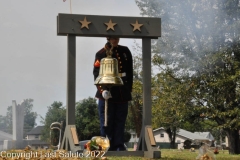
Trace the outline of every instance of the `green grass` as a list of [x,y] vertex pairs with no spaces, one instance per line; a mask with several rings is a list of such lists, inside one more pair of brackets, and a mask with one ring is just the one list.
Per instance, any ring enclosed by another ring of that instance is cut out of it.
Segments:
[[[185,150],[181,151],[176,149],[161,149],[161,158],[158,160],[195,160],[199,153],[197,149],[195,152],[190,152],[189,150]],[[240,160],[240,155],[229,155],[228,151],[226,150],[222,151],[221,149],[219,152],[220,153],[214,156],[216,156],[216,160]],[[149,160],[148,158],[140,157],[123,157],[117,156],[119,157],[109,157],[111,156],[107,157],[107,160]],[[19,153],[24,151],[22,150],[10,150],[6,152],[14,153],[17,152]],[[95,158],[80,158],[83,160],[92,160]],[[46,153],[47,152],[46,150],[42,150],[42,153]],[[3,160],[3,157],[2,159],[0,155],[0,160]],[[75,159],[73,158],[67,158],[67,159]],[[66,160],[66,158],[64,158],[62,159],[65,160]],[[36,158],[34,159],[38,159],[40,158]],[[60,159],[56,158],[55,159],[58,159],[58,160]],[[35,152],[39,150],[34,151]],[[53,158],[52,160],[55,160]],[[31,159],[33,160],[32,157]],[[129,152],[131,152],[130,150]],[[12,159],[11,157],[10,159]],[[6,160],[5,158],[4,160]],[[77,160],[79,160],[78,158]]]
[[[195,151],[197,152],[190,152],[189,150],[185,150],[181,151],[174,149],[162,149],[161,152],[161,156],[160,160],[196,160],[196,158],[198,155],[198,150]],[[216,160],[240,160],[240,155],[229,155],[228,151],[226,150],[222,151],[220,151],[219,154],[215,155],[216,156]],[[107,156],[108,160],[148,160],[147,158],[141,157],[108,157]]]
[[[198,150],[194,151],[196,152],[191,152],[188,150],[179,151],[179,150],[162,149],[161,151],[162,159],[171,160],[195,160],[199,153],[198,154]],[[215,155],[216,159],[217,160],[240,160],[240,155],[229,155],[228,151],[226,150],[222,151],[220,151],[218,152],[220,153]]]

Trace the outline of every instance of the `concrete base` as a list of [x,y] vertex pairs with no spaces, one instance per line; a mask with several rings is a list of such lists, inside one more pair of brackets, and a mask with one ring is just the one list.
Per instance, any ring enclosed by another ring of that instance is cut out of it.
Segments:
[[138,146],[137,150],[143,150],[144,152],[144,157],[147,158],[161,158],[161,154],[160,150],[156,147],[156,143],[153,135],[152,128],[150,125],[146,125],[145,127],[142,127],[142,129],[140,137],[138,142]]
[[76,130],[76,126],[74,125],[67,125],[65,129],[64,135],[63,138],[61,145],[61,147],[60,148],[65,150],[74,152],[75,153],[80,150],[79,142]]

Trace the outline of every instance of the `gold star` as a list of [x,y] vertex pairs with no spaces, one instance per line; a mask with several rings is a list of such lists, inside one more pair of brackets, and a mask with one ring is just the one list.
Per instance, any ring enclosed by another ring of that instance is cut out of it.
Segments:
[[137,19],[134,25],[132,22],[131,24],[134,28],[133,27],[133,31],[138,30],[141,32],[141,31],[140,27],[144,25],[143,24],[139,24]]
[[81,29],[85,27],[88,29],[89,29],[88,24],[92,23],[90,22],[88,22],[86,18],[85,16],[84,21],[78,21],[82,24]]
[[118,23],[112,23],[111,18],[108,23],[105,23],[106,26],[107,24],[107,30],[112,29],[114,32],[114,26]]

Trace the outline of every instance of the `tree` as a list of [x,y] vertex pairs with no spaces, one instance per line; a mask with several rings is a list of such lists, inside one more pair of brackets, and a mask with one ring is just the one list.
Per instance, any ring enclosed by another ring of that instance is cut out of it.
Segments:
[[27,133],[28,132],[34,128],[35,125],[36,127],[36,122],[37,114],[36,112],[32,112],[33,106],[33,99],[24,99],[23,103],[25,104],[24,111],[24,137],[26,137]]
[[153,128],[156,128],[160,126],[164,128],[168,134],[170,141],[170,147],[173,148],[175,147],[176,134],[179,128],[181,128],[187,119],[189,112],[189,107],[191,103],[191,98],[188,93],[188,87],[185,82],[177,81],[179,80],[175,79],[168,74],[163,73],[159,73],[153,78],[152,85],[152,94],[153,98],[152,109],[153,118],[152,120],[153,124]]
[[59,139],[59,131],[57,130],[53,130],[51,131],[52,133],[51,140],[50,138],[50,126],[53,122],[57,122],[61,123],[62,122],[63,124],[61,132],[62,132],[62,137],[65,130],[66,122],[66,108],[61,105],[63,105],[62,102],[59,102],[55,101],[51,104],[52,105],[47,107],[48,109],[47,114],[46,112],[45,118],[41,117],[42,118],[41,122],[44,126],[42,133],[41,139],[47,141],[47,142],[51,142],[53,143],[52,145],[56,146]]
[[88,99],[84,99],[76,103],[76,110],[75,114],[76,120],[76,127],[78,132],[79,140],[88,140],[92,138],[94,136],[99,136],[100,134],[100,125],[98,112],[96,100],[97,99],[89,97]]
[[208,119],[216,122],[219,129],[223,129],[226,133],[229,139],[230,154],[236,154],[240,153],[240,147],[238,130],[240,129],[239,118],[239,65],[240,60],[239,55],[240,50],[239,43],[240,32],[238,27],[240,23],[240,9],[239,0],[222,0],[202,1],[192,0],[194,1],[185,0],[181,1],[175,0],[170,1],[158,0],[135,0],[140,9],[142,14],[152,17],[160,17],[162,20],[162,37],[156,41],[153,50],[154,56],[159,58],[162,62],[163,68],[171,68],[171,75],[176,78],[181,79],[188,76],[188,80],[192,97],[192,106],[190,114],[188,116],[196,121]]
[[142,105],[143,107],[142,92],[143,92],[142,87],[143,83],[142,82],[142,60],[141,56],[142,56],[141,52],[141,48],[135,41],[135,45],[133,49],[134,50],[133,59],[133,77],[132,96],[132,101],[129,102],[129,111],[126,124],[126,129],[133,129],[135,130],[138,137],[140,136],[142,125]]
[[224,51],[216,53],[213,55],[208,55],[208,61],[202,62],[206,65],[203,65],[204,72],[200,71],[198,72],[199,76],[194,82],[197,87],[198,85],[198,92],[195,96],[196,101],[203,107],[202,116],[207,119],[215,121],[218,124],[217,129],[222,130],[226,133],[229,139],[230,153],[240,153],[239,135],[240,123],[239,119],[240,115],[239,96],[240,95],[238,90],[239,86],[239,74],[237,73],[240,69],[239,65],[240,61],[236,59],[239,54],[231,50],[229,51]]
[[6,116],[2,117],[5,119],[3,120],[5,123],[4,127],[5,125],[5,127],[3,131],[4,131],[8,133],[12,134],[12,128],[13,130],[12,121],[12,106],[8,106],[7,109],[7,111]]
[[133,85],[132,100],[129,104],[129,113],[128,117],[129,117],[128,123],[131,122],[131,128],[129,126],[128,129],[134,129],[135,129],[138,137],[140,136],[142,125],[142,108],[143,104],[142,99],[142,82],[138,80],[134,80]]
[[[36,112],[32,112],[33,106],[33,99],[24,99],[22,103],[24,103],[24,131],[23,138],[25,138],[27,133],[28,132],[32,129],[33,129],[36,124],[37,113]],[[12,119],[12,106],[8,106],[6,116],[2,116],[2,122],[6,123],[2,126],[4,126],[3,130],[8,133],[12,134],[12,126],[13,128]]]
[[6,133],[6,127],[7,129],[6,122],[6,116],[0,115],[0,129],[1,131],[5,131]]

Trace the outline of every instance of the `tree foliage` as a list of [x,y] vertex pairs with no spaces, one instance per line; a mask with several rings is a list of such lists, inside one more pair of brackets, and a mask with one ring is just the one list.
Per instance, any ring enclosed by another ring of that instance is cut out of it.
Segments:
[[169,75],[165,73],[159,73],[153,78],[152,83],[152,97],[153,95],[152,111],[153,117],[152,115],[153,128],[156,128],[160,126],[165,128],[169,136],[171,147],[174,148],[175,144],[176,133],[178,129],[182,127],[185,122],[186,121],[190,111],[189,109],[191,106],[191,98],[188,93],[189,86],[186,86],[186,82],[184,82],[184,83],[173,78]]
[[129,110],[130,110],[128,115],[129,119],[128,118],[128,123],[131,122],[132,126],[127,128],[130,129],[135,129],[136,132],[138,137],[140,136],[142,125],[142,108],[143,104],[142,99],[142,82],[138,80],[134,80],[133,85],[133,90],[132,95],[133,99],[130,103],[129,106]]
[[46,112],[45,118],[42,117],[41,123],[42,123],[44,127],[42,133],[41,139],[46,141],[49,142],[51,141],[54,144],[51,144],[56,146],[58,141],[59,135],[60,132],[56,130],[51,131],[52,133],[51,140],[50,137],[50,127],[52,123],[57,122],[61,123],[62,122],[63,124],[61,132],[64,133],[66,124],[66,109],[61,102],[54,101],[51,105],[51,106],[46,107],[48,108],[47,114]]
[[[32,129],[33,129],[36,124],[37,113],[32,111],[33,107],[33,99],[24,99],[22,103],[24,103],[24,131],[23,138],[25,138],[27,133],[28,132]],[[12,118],[12,106],[8,106],[6,116],[0,116],[0,130],[2,130],[8,133],[12,134],[13,125]]]
[[140,136],[142,125],[142,108],[143,104],[142,95],[143,90],[142,89],[142,60],[141,48],[136,42],[134,47],[133,62],[133,79],[132,96],[132,100],[129,104],[129,110],[126,125],[126,129],[130,130],[131,129],[135,130],[137,134],[138,138]]
[[33,107],[33,101],[35,100],[31,99],[24,99],[23,103],[25,104],[24,113],[24,137],[26,137],[27,133],[28,132],[33,129],[36,125],[36,119],[38,114],[37,113],[32,111]]
[[94,136],[99,136],[100,134],[100,125],[98,112],[96,100],[95,98],[88,97],[90,98],[84,99],[76,103],[76,113],[75,111],[76,123],[77,130],[78,132],[79,140],[88,140],[90,139]]
[[[214,0],[210,1],[202,0],[184,0],[180,1],[176,0],[169,1],[159,0],[135,0],[140,9],[143,16],[160,17],[162,22],[162,37],[154,42],[153,51],[154,55],[153,62],[161,68],[160,73],[164,70],[174,79],[178,79],[185,84],[185,89],[191,97],[191,101],[182,102],[191,105],[191,109],[186,116],[192,122],[210,120],[216,123],[216,127],[220,130],[225,131],[229,139],[230,154],[236,154],[240,153],[240,147],[238,130],[240,129],[239,93],[239,89],[240,37],[240,32],[239,28],[240,20],[240,4],[239,0]],[[174,109],[179,100],[184,100],[181,96],[171,103]],[[164,84],[160,87],[167,88],[176,84]],[[176,88],[172,88],[171,96],[176,94]],[[163,98],[161,102],[165,101]]]
[[13,130],[12,121],[12,106],[8,106],[7,109],[7,111],[6,116],[1,116],[1,130],[7,133],[13,134],[12,133],[12,128]]
[[7,120],[6,116],[0,115],[0,130],[8,133],[6,130],[7,130],[7,127],[6,118]]

